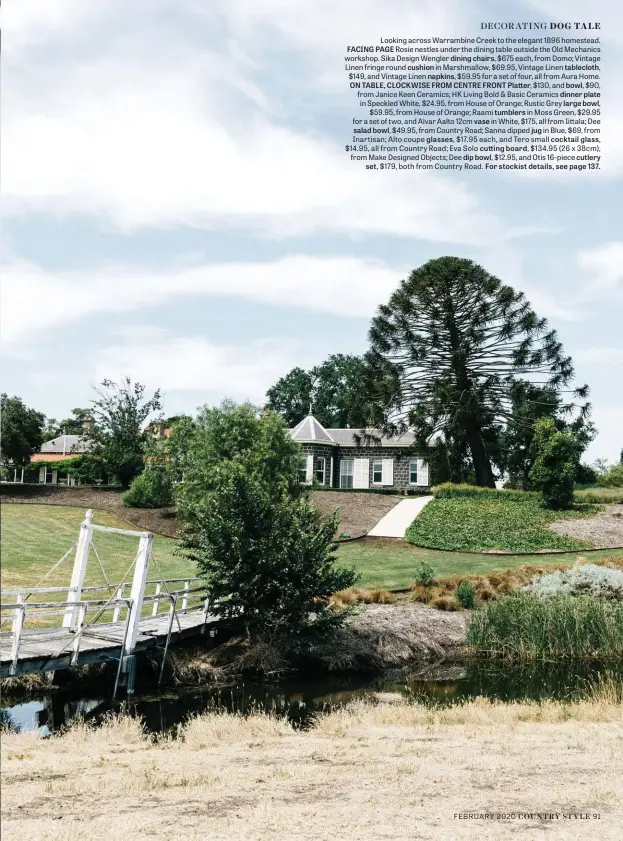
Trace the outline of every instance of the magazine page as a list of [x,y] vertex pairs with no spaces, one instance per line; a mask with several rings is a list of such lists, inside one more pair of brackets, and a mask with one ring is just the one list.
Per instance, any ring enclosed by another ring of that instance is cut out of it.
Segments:
[[623,836],[623,115],[623,3],[612,0],[149,0],[23,0],[5,3],[2,66],[2,278],[0,716],[2,751],[2,839],[72,841],[79,838],[226,841],[485,839],[613,841]]

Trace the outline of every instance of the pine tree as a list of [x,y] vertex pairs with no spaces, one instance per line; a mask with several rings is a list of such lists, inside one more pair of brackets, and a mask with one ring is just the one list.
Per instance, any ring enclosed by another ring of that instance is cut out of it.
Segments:
[[[367,389],[375,407],[376,420],[387,435],[413,428],[422,442],[440,432],[455,442],[461,437],[470,451],[477,485],[494,486],[493,459],[497,429],[512,419],[512,387],[518,378],[560,392],[571,383],[574,373],[571,357],[565,356],[555,331],[548,328],[546,319],[537,316],[523,294],[512,289],[471,260],[445,256],[428,262],[409,275],[373,319],[369,334],[371,348],[367,355]],[[576,397],[585,398],[589,390],[585,386],[574,391]],[[576,405],[568,402],[564,407],[569,411]]]

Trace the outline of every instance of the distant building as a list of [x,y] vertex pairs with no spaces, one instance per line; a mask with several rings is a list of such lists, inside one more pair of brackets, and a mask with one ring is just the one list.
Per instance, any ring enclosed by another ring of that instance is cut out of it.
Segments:
[[311,413],[290,431],[291,438],[301,444],[304,456],[304,465],[300,480],[308,484],[316,483],[322,486],[345,489],[388,489],[411,490],[424,489],[429,486],[429,474],[427,452],[417,451],[412,431],[393,438],[383,437],[378,430],[367,430],[367,438],[358,441],[362,431],[348,428],[325,429]]

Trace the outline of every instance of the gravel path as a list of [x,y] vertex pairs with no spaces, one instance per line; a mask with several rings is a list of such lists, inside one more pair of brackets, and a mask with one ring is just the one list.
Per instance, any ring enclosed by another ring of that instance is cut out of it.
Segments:
[[552,524],[550,528],[557,533],[571,537],[589,541],[596,548],[623,548],[623,505],[617,504],[604,506],[604,511],[596,517],[566,520]]

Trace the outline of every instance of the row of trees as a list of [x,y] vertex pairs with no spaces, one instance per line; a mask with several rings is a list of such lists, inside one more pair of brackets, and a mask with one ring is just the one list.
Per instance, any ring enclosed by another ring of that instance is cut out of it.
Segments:
[[87,479],[102,472],[115,477],[124,489],[142,472],[149,447],[153,438],[148,429],[148,421],[165,422],[157,413],[161,411],[161,396],[159,390],[149,397],[144,386],[124,377],[119,384],[105,379],[100,386],[94,388],[95,395],[88,409],[73,409],[71,417],[60,422],[46,418],[44,414],[26,406],[20,397],[2,394],[0,410],[0,458],[3,469],[10,467],[26,467],[45,442],[64,434],[78,434],[87,442],[88,450],[85,454],[67,453],[67,462],[71,461],[73,470]]

